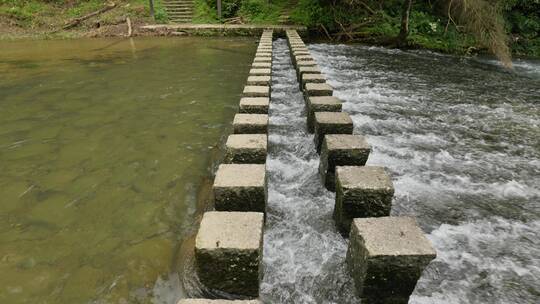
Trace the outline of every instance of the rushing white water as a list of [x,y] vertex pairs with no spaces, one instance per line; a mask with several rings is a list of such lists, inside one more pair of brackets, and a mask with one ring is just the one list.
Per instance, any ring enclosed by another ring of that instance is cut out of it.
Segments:
[[318,44],[310,46],[313,55],[335,90],[333,94],[344,101],[344,110],[350,113],[355,124],[355,132],[365,134],[374,149],[367,164],[385,165],[391,171],[396,190],[392,211],[392,215],[414,215],[438,251],[438,257],[425,271],[411,299],[410,303],[540,303],[540,193],[540,76],[538,63],[519,61],[515,73],[508,73],[488,60],[467,60],[425,52],[405,52],[372,47]]
[[331,215],[333,210],[334,194],[323,189],[317,174],[319,158],[315,150],[313,136],[306,131],[306,120],[303,97],[299,89],[296,76],[285,40],[279,39],[274,44],[272,95],[270,110],[269,147],[269,155],[267,160],[268,182],[269,186],[266,229],[264,237],[264,277],[261,287],[261,299],[266,303],[353,303],[355,298],[351,295],[352,283],[345,270],[344,263],[347,247],[347,243],[335,230]]

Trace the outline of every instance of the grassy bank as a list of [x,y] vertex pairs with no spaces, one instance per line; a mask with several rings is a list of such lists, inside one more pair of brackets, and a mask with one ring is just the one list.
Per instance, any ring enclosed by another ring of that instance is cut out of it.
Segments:
[[[151,16],[147,0],[121,0],[113,1],[116,7],[106,12],[90,18],[71,28],[63,29],[66,25],[76,19],[106,7],[108,3],[104,1],[94,0],[50,0],[46,1],[30,0],[0,0],[0,40],[28,38],[33,39],[91,37],[102,36],[121,36],[127,34],[128,28],[125,17],[130,17],[134,30],[138,25],[156,23]],[[158,0],[156,10],[156,17],[158,21],[166,22],[166,15]]]

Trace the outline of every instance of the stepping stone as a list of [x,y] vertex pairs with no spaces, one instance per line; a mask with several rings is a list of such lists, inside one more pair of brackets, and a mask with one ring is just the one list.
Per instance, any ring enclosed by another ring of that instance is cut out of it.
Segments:
[[264,217],[263,213],[253,212],[214,212],[204,213],[195,242],[195,259],[198,276],[201,282],[211,289],[238,295],[257,297],[259,293],[260,278],[262,277],[263,233]]
[[248,86],[270,86],[271,82],[271,76],[248,76],[247,83]]
[[296,62],[297,69],[299,67],[316,67],[317,65],[318,64],[314,61],[313,60],[309,61],[302,61]]
[[176,303],[179,304],[262,304],[262,302],[258,300],[224,300],[218,299],[220,300],[202,299],[183,299]]
[[348,114],[344,112],[315,112],[314,129],[315,134],[314,139],[316,146],[317,152],[320,153],[320,151],[325,134],[353,134],[353,124],[352,120]]
[[333,216],[338,230],[345,235],[348,234],[351,224],[353,218],[379,217],[386,216],[390,214],[394,189],[391,179],[383,167],[373,166],[337,166],[335,170],[336,174],[335,181],[336,194],[335,205]]
[[251,68],[249,74],[252,76],[271,76],[271,69],[269,68]]
[[271,68],[271,63],[269,62],[255,62],[252,64],[252,68]]
[[292,51],[293,55],[296,56],[300,56],[302,55],[307,56],[311,56],[311,53],[307,50],[300,50],[296,51]]
[[312,56],[308,55],[297,55],[299,56],[295,56],[295,60],[298,62],[305,61],[314,61]]
[[225,145],[226,153],[224,161],[225,163],[248,164],[263,164],[266,162],[267,150],[267,134],[233,134],[229,136]]
[[268,114],[244,114],[240,113],[235,115],[233,122],[233,130],[235,134],[267,134],[268,128]]
[[329,85],[325,83],[306,83],[304,91],[306,92],[307,96],[332,96],[333,92],[333,88]]
[[268,86],[252,86],[248,85],[244,87],[243,94],[244,97],[269,97],[270,95],[270,87]]
[[408,217],[380,217],[372,218],[354,219],[352,227],[346,261],[348,269],[355,283],[355,290],[362,303],[407,303],[423,271],[436,256],[436,252],[417,224],[414,218]]
[[270,99],[267,97],[245,97],[240,99],[239,111],[240,113],[257,114],[268,114],[269,105]]
[[297,72],[300,77],[300,78],[305,74],[321,74],[321,70],[316,66],[300,66],[302,67],[298,67]]
[[321,74],[305,74],[302,78],[302,82],[301,89],[304,89],[306,84],[309,83],[324,83],[326,82],[326,78]]
[[265,212],[267,198],[266,181],[266,169],[264,164],[221,164],[216,174],[213,186],[215,209],[219,211],[250,211]]
[[306,47],[293,47],[295,46],[291,47],[291,52],[292,50],[293,54],[296,54],[296,52],[300,52],[300,51],[304,52],[309,51]]
[[[314,122],[315,112],[342,112],[342,102],[338,98],[331,96],[314,96],[306,98],[307,118],[307,125],[309,134],[314,132]],[[303,76],[308,76],[312,74],[308,74]],[[317,75],[316,73],[312,75]]]
[[263,50],[261,51],[257,51],[255,55],[257,57],[272,57],[272,53],[271,51]]
[[328,134],[330,135],[325,135],[322,146],[319,167],[319,174],[323,183],[328,190],[335,191],[335,170],[336,166],[365,166],[371,151],[371,147],[363,136],[359,135],[339,134]]
[[272,57],[270,56],[258,56],[260,57],[255,57],[253,62],[255,63],[258,62],[266,62],[271,63],[272,61]]

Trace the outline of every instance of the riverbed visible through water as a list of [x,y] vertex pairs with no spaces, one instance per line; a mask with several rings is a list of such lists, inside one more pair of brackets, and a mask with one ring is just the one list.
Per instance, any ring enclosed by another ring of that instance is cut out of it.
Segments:
[[257,46],[253,39],[173,38],[139,38],[135,39],[90,39],[55,41],[0,42],[0,303],[152,303],[155,280],[175,270],[177,246],[185,237],[196,232],[198,190],[212,175],[211,160],[214,154],[219,157],[220,143],[228,132]]

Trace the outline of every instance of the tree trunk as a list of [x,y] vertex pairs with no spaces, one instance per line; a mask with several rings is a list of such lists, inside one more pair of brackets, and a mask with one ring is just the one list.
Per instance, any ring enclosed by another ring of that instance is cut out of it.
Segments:
[[154,0],[149,0],[149,4],[150,12],[151,17],[154,17],[155,15],[154,4]]
[[402,7],[401,22],[401,27],[400,32],[397,38],[397,43],[398,47],[402,47],[402,46],[406,45],[407,35],[408,37],[409,31],[409,17],[412,5],[413,0],[404,0]]

